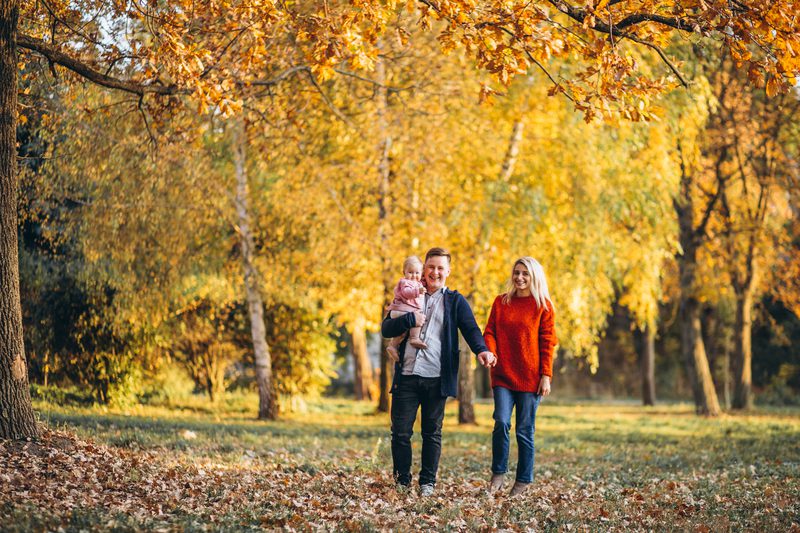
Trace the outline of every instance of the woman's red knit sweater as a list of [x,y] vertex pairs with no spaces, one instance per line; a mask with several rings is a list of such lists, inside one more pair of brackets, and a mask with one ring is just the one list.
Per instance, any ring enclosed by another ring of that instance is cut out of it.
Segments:
[[499,386],[515,391],[528,392],[537,392],[541,375],[552,377],[553,352],[557,342],[554,324],[554,313],[551,303],[540,309],[533,296],[513,298],[508,304],[504,304],[500,295],[494,301],[484,333],[484,338],[488,348],[497,356],[497,364],[491,371],[492,387]]

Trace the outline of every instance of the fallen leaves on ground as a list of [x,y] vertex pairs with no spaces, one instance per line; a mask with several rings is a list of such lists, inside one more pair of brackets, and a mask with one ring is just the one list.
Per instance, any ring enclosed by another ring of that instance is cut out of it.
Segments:
[[[704,472],[676,480],[666,471],[664,477],[626,485],[614,473],[602,479],[583,479],[578,473],[561,477],[546,469],[523,498],[491,497],[486,494],[486,481],[476,472],[457,472],[444,469],[434,497],[420,498],[414,490],[396,491],[387,472],[389,465],[377,464],[370,468],[354,468],[344,459],[340,469],[329,464],[311,468],[283,455],[243,450],[238,461],[215,460],[213,456],[194,457],[175,450],[114,447],[83,440],[68,431],[47,431],[40,441],[20,442],[0,441],[0,514],[5,528],[78,529],[78,518],[89,513],[91,528],[114,529],[125,516],[125,526],[159,529],[279,528],[289,530],[345,529],[349,530],[382,529],[528,530],[532,529],[593,530],[627,530],[674,529],[704,531],[748,527],[758,524],[798,530],[797,479],[765,485],[754,467],[743,468],[740,476],[732,477],[727,470]],[[37,523],[21,517],[31,512],[40,518]],[[703,497],[709,487],[714,488],[712,497]]]

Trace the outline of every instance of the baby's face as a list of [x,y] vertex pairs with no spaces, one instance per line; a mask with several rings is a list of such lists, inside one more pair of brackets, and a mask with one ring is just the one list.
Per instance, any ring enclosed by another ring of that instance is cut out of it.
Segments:
[[420,281],[422,276],[422,270],[421,266],[417,265],[412,265],[407,268],[404,273],[406,279],[408,279],[416,281]]

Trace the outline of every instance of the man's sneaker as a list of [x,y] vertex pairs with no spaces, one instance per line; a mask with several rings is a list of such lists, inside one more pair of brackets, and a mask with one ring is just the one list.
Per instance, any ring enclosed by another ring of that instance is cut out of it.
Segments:
[[421,484],[419,492],[420,496],[425,497],[432,496],[434,492],[434,485],[432,484]]

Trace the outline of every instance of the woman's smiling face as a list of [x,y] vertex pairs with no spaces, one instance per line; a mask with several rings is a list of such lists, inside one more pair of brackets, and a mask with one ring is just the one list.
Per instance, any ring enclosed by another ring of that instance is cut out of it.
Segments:
[[531,275],[527,268],[522,263],[517,263],[514,267],[512,277],[517,294],[523,296],[530,294],[531,286]]

